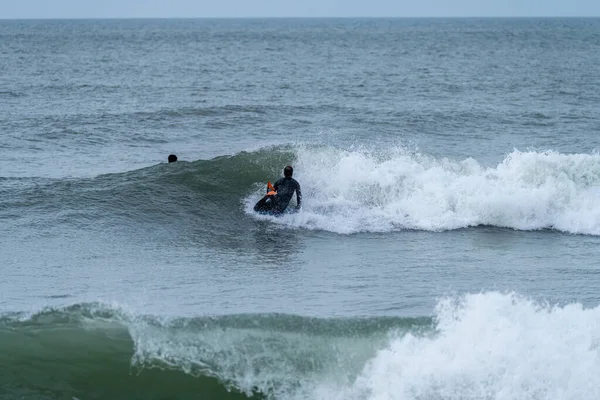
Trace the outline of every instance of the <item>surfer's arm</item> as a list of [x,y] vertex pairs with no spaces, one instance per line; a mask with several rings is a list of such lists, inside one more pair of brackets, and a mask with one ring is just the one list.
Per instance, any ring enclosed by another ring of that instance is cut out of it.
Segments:
[[300,209],[301,207],[302,196],[301,191],[300,185],[301,184],[297,183],[296,192],[297,202],[296,209]]

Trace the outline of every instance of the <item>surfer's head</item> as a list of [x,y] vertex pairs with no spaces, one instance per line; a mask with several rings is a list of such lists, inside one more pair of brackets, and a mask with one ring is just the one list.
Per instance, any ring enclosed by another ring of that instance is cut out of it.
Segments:
[[169,163],[176,162],[177,160],[177,156],[173,154],[170,154],[168,157],[168,161]]
[[287,177],[291,178],[293,174],[293,167],[289,165],[283,169],[284,177],[289,178]]

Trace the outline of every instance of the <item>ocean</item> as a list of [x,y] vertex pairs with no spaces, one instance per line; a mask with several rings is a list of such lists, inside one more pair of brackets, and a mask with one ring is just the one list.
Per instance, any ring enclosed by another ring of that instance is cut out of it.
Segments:
[[[598,400],[600,388],[600,18],[365,19],[0,20],[0,398],[43,400],[133,399],[412,400]],[[302,212],[275,217],[255,214],[253,206],[290,163],[303,192]],[[167,155],[176,154],[180,161],[167,163]]]

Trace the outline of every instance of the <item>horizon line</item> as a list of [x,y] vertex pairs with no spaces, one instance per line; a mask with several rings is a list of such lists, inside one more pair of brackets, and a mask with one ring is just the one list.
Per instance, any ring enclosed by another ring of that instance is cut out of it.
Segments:
[[497,16],[485,15],[479,16],[244,16],[213,16],[191,17],[178,17],[174,16],[166,17],[131,17],[127,16],[119,17],[0,17],[0,21],[37,20],[171,20],[198,20],[200,19],[223,20],[279,19],[512,19],[523,19],[530,18],[539,19],[543,18],[550,19],[557,19],[561,18],[570,19],[594,19],[600,18],[600,15],[588,16],[568,15],[564,16],[556,15],[516,15],[512,16],[502,15]]

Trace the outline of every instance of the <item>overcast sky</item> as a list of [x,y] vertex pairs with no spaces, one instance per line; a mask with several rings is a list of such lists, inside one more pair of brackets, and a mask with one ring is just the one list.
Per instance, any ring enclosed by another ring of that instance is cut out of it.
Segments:
[[0,18],[120,18],[221,17],[381,17],[450,16],[600,16],[600,0],[0,0]]

